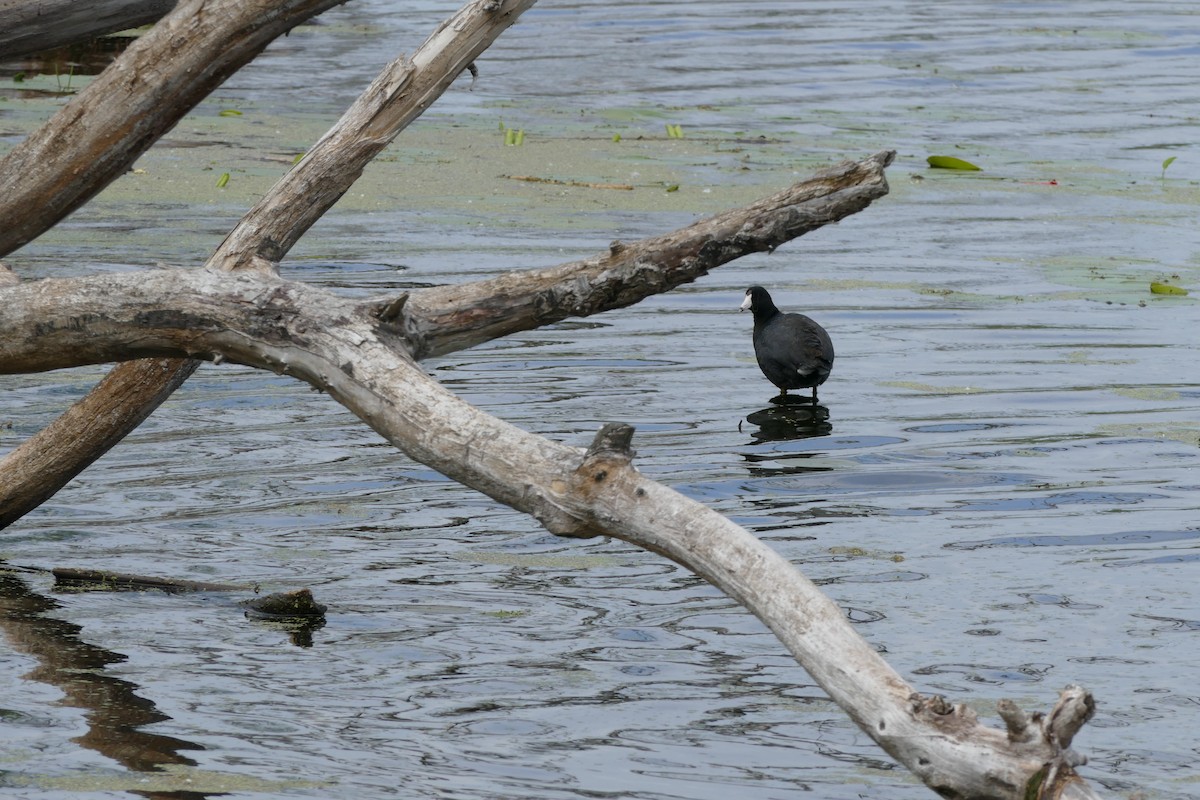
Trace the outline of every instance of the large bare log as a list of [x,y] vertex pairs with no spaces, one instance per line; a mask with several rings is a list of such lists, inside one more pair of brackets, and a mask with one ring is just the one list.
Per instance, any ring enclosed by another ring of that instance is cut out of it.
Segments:
[[[401,56],[388,65],[325,137],[248,213],[208,261],[227,270],[250,268],[271,271],[302,234],[342,196],[367,163],[433,102],[534,0],[474,0],[437,28],[409,60]],[[0,462],[0,529],[34,509],[132,431],[196,370],[197,363],[174,359],[167,371],[160,363],[124,363],[54,423],[23,443]],[[84,132],[73,147],[61,148],[59,163],[38,168],[66,170],[104,142],[97,138],[106,119],[86,110],[92,107],[124,107],[124,93],[137,89],[139,102],[149,102],[183,81],[205,52],[201,44],[189,42],[176,60],[139,75],[154,57],[164,57],[161,33],[182,26],[176,17],[195,9],[185,3],[156,29],[104,74],[133,72],[133,84],[99,80],[84,92],[91,100],[73,118]],[[256,17],[267,3],[240,4],[240,14],[227,14],[218,3],[204,6],[216,15],[205,40],[229,38],[243,44],[227,55],[231,68],[238,57],[247,60],[262,47],[250,34],[268,26]],[[0,186],[16,182],[26,161],[55,141],[70,105],[0,164]],[[138,155],[191,105],[165,102],[144,125],[147,138],[136,143],[118,134],[110,146]],[[61,211],[106,184],[125,164],[116,156],[84,173],[85,179],[63,188],[76,194]],[[331,2],[286,5],[298,22]],[[0,199],[0,217],[39,207],[26,200],[22,209]],[[25,222],[38,232],[58,219],[48,216]],[[189,97],[194,105],[207,89],[194,82]],[[71,171],[42,177],[69,183]],[[0,253],[4,252],[4,231],[0,229]],[[275,34],[288,29],[276,22]]]
[[154,22],[171,10],[177,0],[103,0],[96,2],[81,3],[76,0],[0,0],[0,58],[9,59],[57,47]]
[[379,301],[347,299],[326,290],[255,273],[157,270],[131,274],[33,282],[0,289],[0,374],[150,356],[203,357],[236,362],[292,375],[328,393],[408,455],[497,500],[534,516],[552,533],[573,537],[611,535],[664,555],[701,575],[756,614],[851,718],[884,749],[944,797],[1013,800],[1035,797],[1094,797],[1073,769],[1083,760],[1069,749],[1071,738],[1091,713],[1091,697],[1072,687],[1049,716],[1028,718],[1005,706],[1005,731],[983,726],[967,707],[919,695],[854,631],[838,607],[789,564],[750,533],[703,506],[641,475],[632,465],[629,427],[607,427],[587,452],[535,436],[477,410],[433,381],[406,352],[406,341],[378,316]]
[[[408,351],[418,359],[463,349],[500,336],[549,324],[571,316],[585,316],[625,306],[698,278],[719,265],[752,252],[770,251],[809,231],[859,211],[889,191],[884,172],[895,152],[885,151],[858,162],[843,162],[747,207],[730,210],[671,233],[626,244],[614,242],[605,253],[553,268],[522,271],[456,286],[428,289],[378,301],[376,314],[394,330],[404,334]],[[89,394],[43,431],[19,445],[0,464],[0,529],[7,526],[45,501],[67,482],[135,428],[193,372],[199,362],[183,359],[155,359],[120,364]],[[226,259],[214,259],[220,267],[266,266],[255,249],[235,248]],[[235,237],[226,241],[251,242],[252,238]]]

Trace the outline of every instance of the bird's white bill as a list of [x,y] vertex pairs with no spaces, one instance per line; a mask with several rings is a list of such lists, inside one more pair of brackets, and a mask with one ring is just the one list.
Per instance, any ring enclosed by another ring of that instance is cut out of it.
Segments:
[[751,296],[747,293],[743,302],[740,307],[739,311],[744,311],[749,309],[751,305]]

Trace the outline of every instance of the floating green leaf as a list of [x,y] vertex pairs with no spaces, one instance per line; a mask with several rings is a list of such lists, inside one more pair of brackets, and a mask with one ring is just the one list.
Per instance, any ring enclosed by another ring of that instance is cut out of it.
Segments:
[[505,130],[505,135],[504,144],[507,146],[519,146],[523,144],[524,138],[524,131],[510,128]]
[[970,162],[951,156],[930,156],[926,159],[931,167],[936,168],[957,170],[980,171],[980,167]]
[[679,124],[666,124],[665,127],[668,138],[677,139],[682,139],[683,135],[682,126]]
[[1188,295],[1188,290],[1180,287],[1153,280],[1150,284],[1150,290],[1152,294],[1173,295]]
[[1176,160],[1177,156],[1172,156],[1165,159],[1162,163],[1162,177],[1165,181],[1165,173],[1168,167]]
[[18,72],[12,76],[12,81],[15,83],[21,83],[25,81],[26,76],[26,72]]
[[612,140],[615,143],[619,143],[621,140],[621,134],[617,133],[613,135]]
[[236,109],[224,109],[219,112],[219,116],[224,117],[237,117],[242,116],[242,112]]
[[671,184],[666,187],[666,192],[670,193],[677,192],[680,188],[678,184]]
[[228,172],[224,172],[219,178],[216,184],[216,188],[224,188],[228,183],[230,179],[230,175]]

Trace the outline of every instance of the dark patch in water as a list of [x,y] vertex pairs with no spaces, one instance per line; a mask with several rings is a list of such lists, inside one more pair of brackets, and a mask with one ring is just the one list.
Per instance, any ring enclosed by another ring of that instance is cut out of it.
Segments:
[[1056,508],[1063,505],[1078,504],[1122,505],[1139,503],[1147,499],[1154,499],[1166,497],[1165,495],[1148,493],[1124,493],[1077,491],[1039,497],[1019,498],[1006,498],[982,501],[955,501],[956,509],[967,511],[1020,511]]
[[1104,534],[1026,536],[1003,537],[973,542],[959,542],[949,543],[944,546],[951,549],[971,550],[998,547],[1052,547],[1061,546],[1080,547],[1104,545],[1140,545],[1200,538],[1200,529],[1188,529],[1183,531],[1138,531]]

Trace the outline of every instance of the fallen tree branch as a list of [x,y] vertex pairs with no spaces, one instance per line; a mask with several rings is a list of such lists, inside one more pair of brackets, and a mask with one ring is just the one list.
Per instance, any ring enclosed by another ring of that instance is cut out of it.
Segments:
[[[269,42],[298,24],[345,0],[181,0],[172,12],[128,48],[106,70],[39,129],[0,160],[0,256],[39,236],[112,182],[195,105],[261,51]],[[32,511],[136,428],[195,371],[199,364],[183,359],[117,365],[97,387],[46,428],[23,442],[0,462],[0,529]]]
[[[769,252],[799,236],[857,212],[889,192],[885,172],[896,152],[882,151],[861,161],[840,163],[771,196],[699,221],[674,232],[629,243],[613,242],[605,253],[552,268],[514,272],[479,281],[412,292],[403,306],[403,328],[413,355],[418,359],[462,349],[518,331],[631,305],[645,298],[692,281],[716,267],[750,253]],[[388,300],[380,304],[379,313],[388,319],[401,316]]]
[[[0,192],[19,183],[24,192],[51,191],[52,187],[36,181],[28,187],[21,172],[35,160],[41,181],[66,183],[60,216],[101,188],[127,166],[119,152],[126,152],[130,162],[227,74],[219,71],[210,86],[196,79],[208,46],[222,52],[229,72],[254,55],[267,40],[333,2],[286,3],[192,0],[185,2],[43,128],[0,162]],[[424,111],[479,54],[535,0],[473,0],[433,32],[412,57],[393,60],[323,139],[241,220],[208,262],[227,270],[250,269],[272,271],[303,232],[332,207],[365,167],[399,132]],[[197,369],[198,362],[183,361],[119,364],[102,382],[51,425],[26,440],[0,462],[0,529],[33,510],[136,428]],[[32,236],[57,221],[58,216],[28,217],[27,210],[41,207],[27,195],[0,195],[0,217],[15,221],[14,225],[0,230],[0,253],[19,245],[19,219]],[[200,7],[218,16],[203,18],[209,32],[181,49],[177,63],[171,61],[174,33],[188,22],[177,18]],[[74,147],[56,147],[63,125],[79,125]],[[115,152],[81,167],[107,141]],[[269,25],[257,19],[269,5],[278,7]],[[181,99],[167,98],[181,82],[189,88]],[[127,116],[118,123],[106,118],[115,108]],[[36,162],[49,149],[57,161]],[[12,274],[0,269],[0,284]],[[230,3],[238,13],[222,11]]]
[[[888,191],[885,170],[896,154],[883,151],[861,161],[840,163],[765,199],[699,221],[677,231],[627,244],[614,241],[605,253],[552,268],[527,270],[454,286],[437,287],[375,301],[375,315],[405,338],[408,351],[417,359],[449,353],[505,335],[549,324],[573,316],[585,316],[624,306],[698,278],[719,265],[752,252],[771,251],[792,239],[865,208]],[[0,529],[36,507],[133,429],[197,368],[196,361],[121,363],[97,388],[46,429],[20,445],[0,463]],[[223,267],[269,267],[249,244],[254,240],[240,235],[229,239],[210,262]],[[253,223],[269,204],[265,199],[238,229],[273,230]],[[301,176],[286,195],[291,196],[309,182]]]
[[378,302],[343,298],[323,289],[256,274],[157,270],[140,273],[42,281],[0,289],[0,373],[24,372],[126,358],[161,356],[219,358],[292,375],[330,394],[412,458],[535,518],[555,534],[574,537],[610,535],[669,557],[713,583],[758,616],[851,718],[889,753],[944,797],[1016,800],[1031,797],[1092,797],[1073,769],[1080,760],[1060,740],[1072,736],[1091,700],[1086,694],[1060,702],[1062,724],[1020,725],[1021,735],[1013,735],[1016,716],[1008,713],[1008,732],[982,726],[969,709],[917,694],[853,629],[839,608],[782,558],[747,531],[696,502],[641,475],[632,465],[631,428],[605,427],[587,452],[546,440],[479,411],[437,384],[404,352],[404,340],[378,318]]

